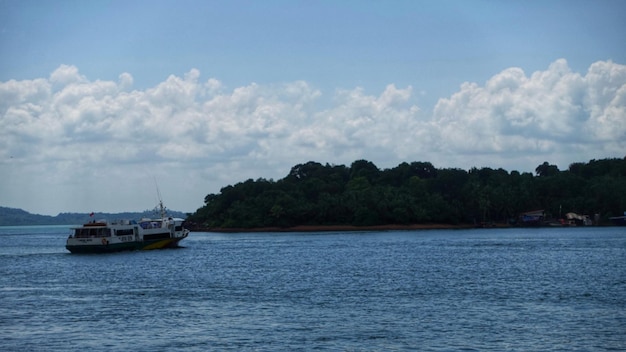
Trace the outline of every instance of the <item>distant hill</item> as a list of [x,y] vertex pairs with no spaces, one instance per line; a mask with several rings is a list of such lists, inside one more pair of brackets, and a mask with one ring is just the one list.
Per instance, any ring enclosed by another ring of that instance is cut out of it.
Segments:
[[[4,207],[0,207],[0,226],[15,226],[38,225],[77,225],[85,223],[91,220],[107,219],[111,220],[118,219],[139,219],[145,217],[155,217],[159,215],[153,210],[146,210],[142,212],[105,213],[96,212],[92,217],[85,213],[61,213],[55,216],[32,214],[21,209]],[[168,215],[174,217],[186,218],[187,214],[177,211],[168,210]]]

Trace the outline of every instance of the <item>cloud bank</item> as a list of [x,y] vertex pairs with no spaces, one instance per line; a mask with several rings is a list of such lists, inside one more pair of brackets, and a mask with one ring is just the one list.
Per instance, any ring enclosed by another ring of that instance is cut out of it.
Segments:
[[509,68],[493,76],[483,84],[466,81],[453,96],[440,99],[432,109],[425,110],[417,106],[413,88],[388,85],[378,94],[370,95],[360,88],[323,93],[304,81],[272,85],[251,84],[231,89],[215,78],[202,80],[199,70],[192,69],[182,77],[172,75],[156,86],[143,90],[133,89],[133,76],[123,72],[116,81],[89,80],[74,66],[61,66],[44,79],[0,82],[0,204],[50,214],[60,211],[118,211],[144,209],[153,206],[155,178],[171,209],[195,211],[207,193],[218,192],[221,187],[251,178],[280,178],[287,174],[291,166],[311,160],[346,165],[357,159],[367,159],[382,167],[392,167],[403,161],[430,161],[437,167],[502,167],[509,170],[530,171],[546,159],[564,169],[572,162],[607,157],[623,157],[626,150],[626,66],[608,61],[594,62],[584,74],[573,72],[564,59],[552,63],[546,70],[527,74],[521,68]]

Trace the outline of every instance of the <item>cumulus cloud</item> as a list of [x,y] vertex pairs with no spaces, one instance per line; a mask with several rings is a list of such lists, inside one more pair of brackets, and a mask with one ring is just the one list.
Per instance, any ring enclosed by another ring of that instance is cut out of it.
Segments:
[[0,204],[53,214],[53,209],[75,211],[91,206],[91,210],[113,211],[143,209],[152,189],[151,178],[159,178],[163,192],[172,191],[170,208],[192,211],[201,205],[205,194],[250,177],[278,178],[284,176],[293,165],[311,160],[347,164],[364,157],[382,167],[394,166],[403,161],[429,160],[439,167],[487,166],[529,171],[544,160],[559,163],[562,168],[575,161],[622,155],[626,149],[626,66],[607,61],[593,63],[585,74],[573,72],[561,58],[544,70],[527,75],[521,68],[509,68],[493,76],[483,84],[466,82],[452,96],[440,99],[432,111],[425,111],[416,105],[413,88],[389,85],[376,94],[368,94],[361,88],[331,92],[330,103],[319,101],[323,93],[303,81],[272,85],[251,84],[231,89],[215,78],[202,79],[199,70],[192,69],[182,77],[173,75],[148,90],[133,89],[133,76],[123,72],[116,81],[91,81],[80,73],[78,67],[62,65],[46,79],[0,82],[0,173]]
[[509,158],[513,155],[523,156],[540,155],[546,159],[575,160],[584,161],[588,158],[619,155],[626,150],[626,107],[624,103],[626,88],[626,66],[609,62],[595,62],[585,75],[572,72],[563,58],[551,64],[546,71],[539,71],[528,76],[519,68],[510,68],[492,77],[482,86],[476,83],[463,83],[459,91],[448,98],[440,99],[434,108],[433,121],[440,136],[439,147],[450,154],[468,155],[499,154],[504,158]]

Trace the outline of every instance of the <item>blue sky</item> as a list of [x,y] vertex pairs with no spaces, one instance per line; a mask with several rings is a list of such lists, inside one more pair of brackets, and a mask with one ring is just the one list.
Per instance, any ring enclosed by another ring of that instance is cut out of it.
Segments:
[[[0,137],[0,206],[20,207],[33,212],[53,214],[63,211],[122,211],[152,207],[153,178],[157,177],[170,208],[191,212],[202,205],[203,196],[250,177],[282,178],[293,165],[311,160],[348,165],[356,159],[369,159],[381,168],[392,167],[403,161],[430,161],[437,167],[489,167],[530,172],[546,159],[564,169],[572,162],[607,157],[623,157],[626,149],[625,117],[626,3],[622,1],[16,1],[0,0],[0,122],[6,127]],[[101,189],[121,188],[133,196],[121,206],[116,198],[101,199],[84,194],[95,177]],[[153,134],[161,143],[126,134],[121,125],[139,135]],[[144,163],[155,166],[152,171],[123,176],[126,170],[146,169]],[[98,167],[104,163],[114,164],[104,177]],[[33,134],[36,129],[51,131],[48,135]]]
[[626,4],[620,1],[187,1],[2,1],[2,80],[46,77],[61,64],[74,65],[90,79],[115,79],[122,71],[133,74],[136,88],[151,87],[172,74],[181,75],[193,67],[234,87],[254,82],[271,83],[304,80],[323,89],[363,87],[368,91],[376,92],[389,83],[404,86],[410,85],[427,93],[431,101],[454,91],[465,81],[482,82],[501,70],[514,66],[532,72],[544,68],[557,58],[565,58],[574,71],[584,72],[592,62],[609,59],[622,63],[626,60],[624,45]]

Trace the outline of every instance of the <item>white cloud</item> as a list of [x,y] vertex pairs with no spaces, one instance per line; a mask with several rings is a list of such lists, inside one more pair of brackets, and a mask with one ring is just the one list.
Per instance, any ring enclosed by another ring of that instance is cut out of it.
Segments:
[[85,76],[79,74],[79,71],[77,67],[70,65],[62,65],[50,75],[49,81],[54,84],[63,85],[67,85],[71,84],[89,82]]
[[459,167],[486,166],[529,171],[546,159],[564,169],[570,162],[623,155],[626,148],[626,66],[607,61],[594,63],[584,75],[571,71],[565,60],[557,60],[545,70],[526,75],[521,68],[509,68],[493,76],[483,84],[465,82],[451,97],[440,99],[431,114],[416,107],[413,87],[399,88],[391,83],[376,95],[366,94],[362,88],[336,91],[329,104],[320,102],[321,92],[302,81],[273,85],[250,84],[230,90],[214,77],[203,82],[199,70],[193,69],[182,77],[172,76],[149,90],[132,90],[133,76],[123,72],[116,81],[90,81],[79,73],[78,67],[62,65],[46,79],[0,82],[0,187],[0,205],[19,207],[35,212],[136,210],[150,207],[154,198],[152,178],[156,177],[170,208],[191,211],[200,206],[206,193],[219,191],[220,187],[250,178],[280,178],[287,174],[291,166],[310,160],[346,164],[361,158],[373,161],[380,167],[392,167],[403,161],[430,161],[438,167]]
[[[565,60],[561,59],[552,63],[546,71],[538,71],[527,77],[520,68],[507,69],[488,80],[484,86],[473,83],[464,83],[458,92],[446,99],[440,99],[434,110],[433,118],[441,136],[441,148],[450,154],[471,155],[476,156],[494,154],[494,162],[484,164],[496,166],[500,160],[510,159],[512,154],[531,156],[538,155],[538,159],[561,161],[585,161],[591,158],[620,155],[626,148],[626,105],[622,96],[626,90],[626,66],[608,62],[598,62],[592,65],[585,76],[571,71]],[[506,165],[515,165],[513,160]],[[563,169],[569,165],[560,165]]]

